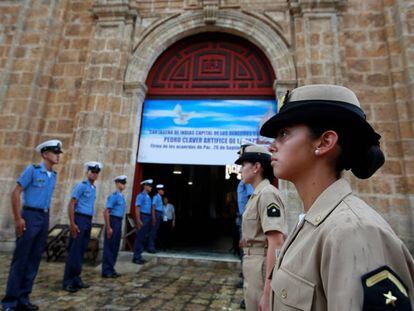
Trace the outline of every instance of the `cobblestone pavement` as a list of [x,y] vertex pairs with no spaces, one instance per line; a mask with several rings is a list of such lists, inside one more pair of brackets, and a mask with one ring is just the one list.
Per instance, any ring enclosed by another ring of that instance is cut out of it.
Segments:
[[[128,263],[124,263],[132,266],[134,270],[116,279],[104,279],[100,277],[100,268],[85,263],[82,275],[84,282],[91,284],[90,288],[71,294],[61,290],[61,284],[64,267],[64,262],[50,262],[42,261],[31,298],[32,302],[40,306],[40,310],[165,310],[239,310],[239,303],[242,297],[242,290],[237,288],[239,270],[233,265],[223,263],[213,264],[207,262],[194,264],[189,261],[160,260],[153,258],[138,272],[138,266]],[[10,255],[0,254],[0,296],[4,295],[5,288],[10,262]]]

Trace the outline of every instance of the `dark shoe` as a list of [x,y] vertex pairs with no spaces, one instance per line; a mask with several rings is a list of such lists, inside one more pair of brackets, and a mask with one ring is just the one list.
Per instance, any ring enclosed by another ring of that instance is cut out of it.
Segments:
[[143,259],[138,259],[140,260],[134,259],[132,262],[136,264],[142,265],[146,263],[147,261]]
[[66,285],[68,286],[63,286],[63,290],[64,290],[70,293],[73,293],[78,291],[78,288],[74,286],[70,285]]
[[17,309],[9,307],[2,310],[6,311],[16,311]]
[[111,274],[102,274],[102,278],[116,278],[117,276],[117,274],[115,273]]
[[38,306],[33,304],[29,302],[30,303],[24,304],[18,304],[15,310],[18,311],[34,311],[39,310],[39,308]]
[[116,278],[123,276],[122,275],[116,272],[114,273],[115,277]]
[[147,261],[143,259],[138,259],[140,260],[133,260],[133,263],[140,265],[142,265],[146,263]]
[[90,287],[91,286],[85,283],[81,282],[81,283],[75,285],[76,288],[79,289],[86,289]]
[[243,281],[240,281],[240,282],[236,284],[236,288],[242,289],[243,287]]
[[242,299],[239,306],[241,310],[242,309],[246,309],[245,302],[245,301],[246,300]]
[[158,252],[154,249],[150,249],[148,250],[147,251],[147,252],[153,254],[157,253]]

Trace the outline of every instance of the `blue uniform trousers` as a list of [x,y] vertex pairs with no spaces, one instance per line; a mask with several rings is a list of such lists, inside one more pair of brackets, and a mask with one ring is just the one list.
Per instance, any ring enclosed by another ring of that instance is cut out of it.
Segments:
[[156,244],[157,235],[160,225],[163,216],[163,212],[156,211],[156,224],[152,226],[151,225],[151,230],[149,240],[148,249],[152,251],[155,251],[156,247],[155,248]]
[[120,245],[121,238],[122,224],[122,218],[114,216],[110,216],[110,225],[113,231],[111,238],[109,240],[107,237],[106,230],[104,236],[104,245],[102,263],[102,275],[110,275],[116,272],[114,268],[117,258]]
[[63,286],[77,286],[82,283],[81,276],[80,278],[84,258],[84,254],[88,246],[89,241],[91,232],[92,217],[90,217],[85,215],[75,214],[75,222],[78,227],[80,232],[78,234],[76,238],[70,238],[68,253],[66,261],[63,283]]
[[136,236],[134,248],[134,260],[141,260],[142,258],[141,256],[144,248],[144,244],[145,238],[148,234],[150,232],[151,226],[152,217],[151,215],[141,214],[141,220],[143,224],[143,225],[140,230],[137,231]]
[[16,244],[10,268],[9,276],[7,284],[6,294],[2,301],[2,305],[4,309],[8,308],[16,308],[17,304],[27,304],[29,301],[29,296],[32,290],[34,280],[37,274],[41,259],[42,253],[45,249],[48,235],[49,217],[49,213],[43,211],[23,210],[22,216],[26,223],[26,229],[21,237],[16,239]]

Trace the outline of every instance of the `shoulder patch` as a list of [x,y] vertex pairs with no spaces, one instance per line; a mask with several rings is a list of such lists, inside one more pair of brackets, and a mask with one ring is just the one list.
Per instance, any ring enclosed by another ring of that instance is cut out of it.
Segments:
[[393,310],[404,311],[412,310],[407,288],[397,274],[392,269],[387,266],[383,266],[366,274],[361,277],[364,293],[363,311],[374,310]]
[[267,216],[270,217],[280,217],[280,210],[278,206],[274,203],[270,203],[267,207]]
[[41,168],[41,166],[37,164],[32,164],[35,169],[37,169]]
[[87,184],[87,181],[82,181],[83,184]]

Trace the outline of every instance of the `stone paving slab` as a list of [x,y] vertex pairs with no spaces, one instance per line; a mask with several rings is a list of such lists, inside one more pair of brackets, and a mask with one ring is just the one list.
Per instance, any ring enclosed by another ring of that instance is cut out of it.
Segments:
[[[242,297],[242,290],[235,287],[239,280],[239,270],[233,265],[206,264],[200,263],[196,265],[177,261],[170,263],[165,260],[159,260],[152,258],[148,263],[142,266],[138,266],[121,260],[118,270],[125,273],[118,279],[104,279],[100,277],[100,267],[85,264],[83,271],[83,280],[92,286],[88,289],[82,290],[72,295],[61,290],[64,262],[50,262],[42,261],[31,298],[32,302],[40,306],[42,310],[117,310],[121,311],[138,310],[187,310],[239,310],[239,303]],[[3,297],[11,258],[9,254],[0,254],[0,295]]]

